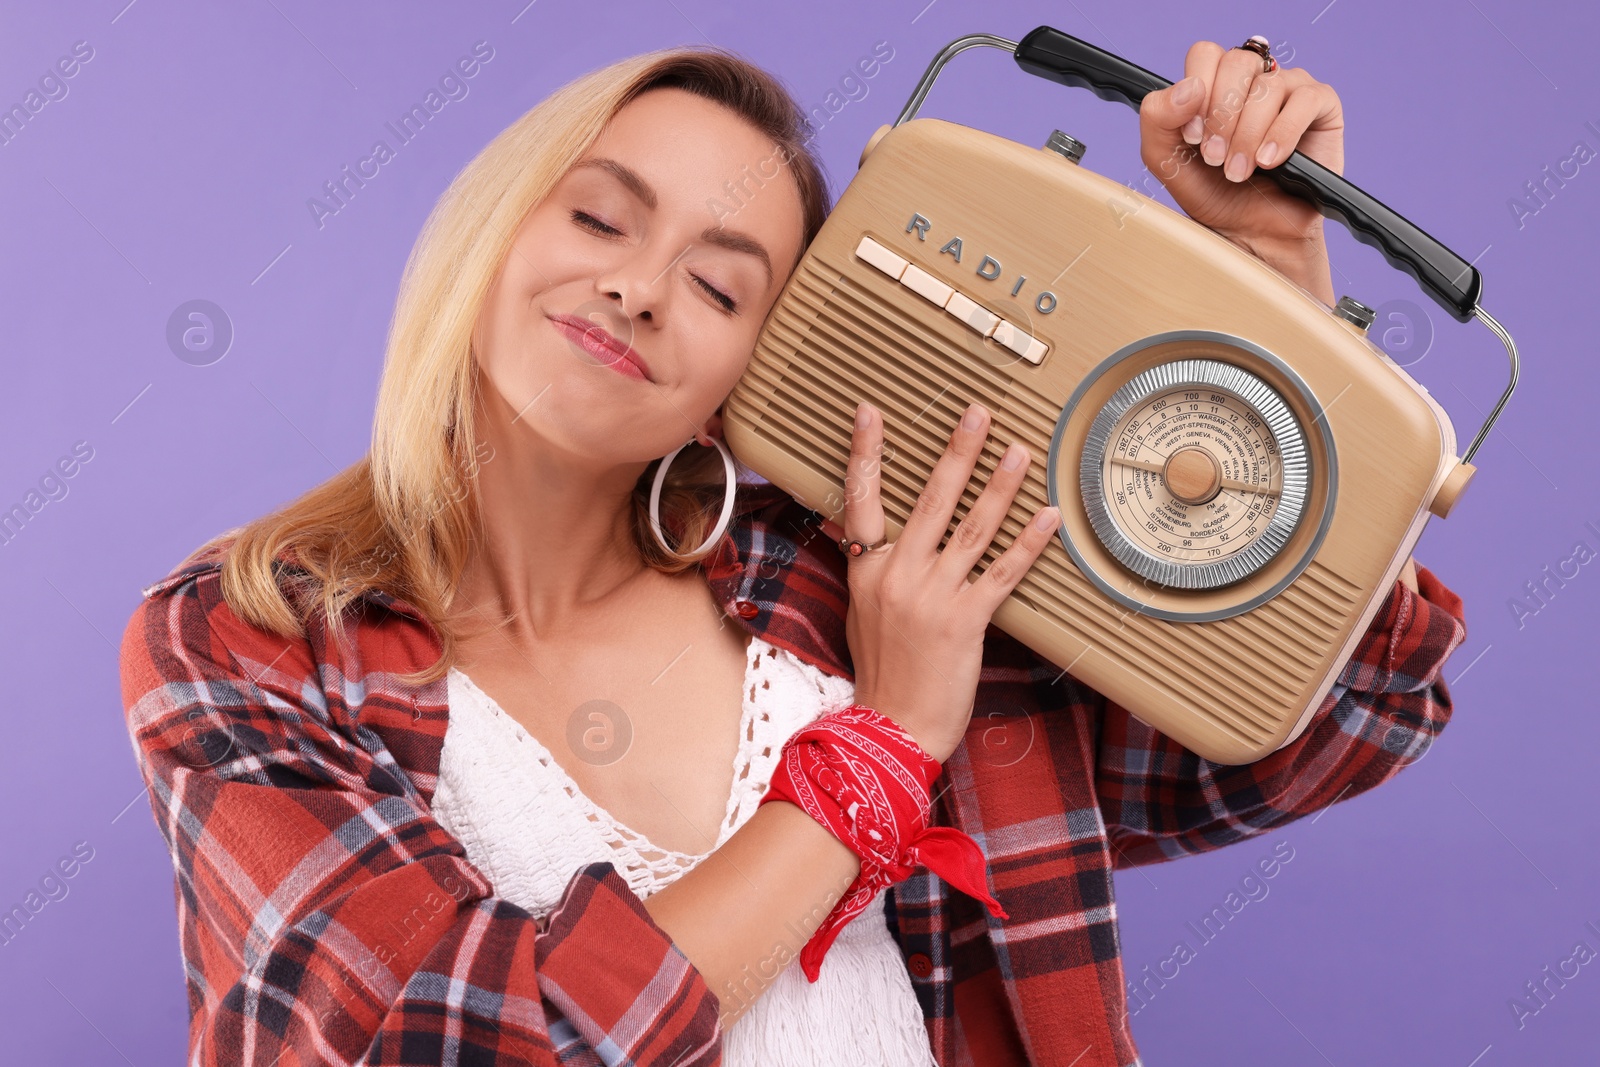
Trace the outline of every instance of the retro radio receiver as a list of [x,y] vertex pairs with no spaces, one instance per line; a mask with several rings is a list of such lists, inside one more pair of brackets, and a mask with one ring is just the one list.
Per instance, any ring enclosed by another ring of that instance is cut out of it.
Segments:
[[970,46],[1004,47],[1025,71],[1132,105],[1171,82],[1046,25],[1015,42],[984,34],[958,38],[934,58],[896,122],[874,133],[855,175],[766,320],[750,366],[724,405],[725,438],[742,461],[807,506],[840,520],[855,403],[865,397],[884,413],[883,504],[890,538],[898,535],[965,405],[976,399],[992,412],[991,438],[956,516],[971,506],[1010,440],[1026,444],[1036,459],[977,575],[1046,502],[1060,507],[1063,529],[993,617],[996,625],[1201,756],[1222,763],[1252,762],[1298,737],[1376,613],[1431,514],[1445,517],[1474,473],[1470,461],[1515,388],[1518,360],[1512,337],[1477,304],[1482,280],[1474,266],[1346,180],[1299,153],[1264,174],[1374,245],[1462,323],[1478,317],[1506,344],[1512,380],[1460,459],[1448,413],[1364,334],[1373,312],[1347,297],[1333,310],[1212,230],[1078,164],[1084,146],[1056,130],[1041,150],[958,124],[914,116],[945,62]]

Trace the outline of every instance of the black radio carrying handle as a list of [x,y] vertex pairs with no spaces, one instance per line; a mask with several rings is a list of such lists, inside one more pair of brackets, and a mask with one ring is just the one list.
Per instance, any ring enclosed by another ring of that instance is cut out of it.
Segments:
[[[1326,217],[1344,224],[1358,241],[1378,248],[1391,265],[1412,275],[1431,296],[1460,322],[1473,319],[1481,293],[1480,271],[1436,239],[1346,179],[1295,150],[1278,167],[1257,169],[1286,191],[1313,204]],[[1124,102],[1137,110],[1146,94],[1172,85],[1170,81],[1120,57],[1048,26],[1036,27],[1015,46],[1015,61],[1026,72],[1069,86],[1086,88],[1102,99]]]

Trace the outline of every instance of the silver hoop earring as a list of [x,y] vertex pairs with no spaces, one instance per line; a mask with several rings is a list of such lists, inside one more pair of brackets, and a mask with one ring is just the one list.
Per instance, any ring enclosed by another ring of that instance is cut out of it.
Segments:
[[[726,475],[726,485],[724,502],[718,522],[702,544],[689,555],[698,555],[718,542],[726,529],[732,514],[737,486],[735,465],[730,451],[719,438],[713,437],[712,442],[722,454]],[[652,529],[658,541],[669,554],[678,555],[677,551],[667,544],[660,522],[659,503],[666,472],[671,462],[685,447],[694,442],[692,438],[662,458],[654,478],[649,503],[649,516]]]

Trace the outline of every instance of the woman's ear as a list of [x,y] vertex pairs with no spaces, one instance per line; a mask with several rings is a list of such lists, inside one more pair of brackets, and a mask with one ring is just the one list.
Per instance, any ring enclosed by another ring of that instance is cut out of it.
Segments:
[[713,438],[721,438],[723,433],[722,420],[722,405],[719,405],[715,412],[709,417],[701,431]]

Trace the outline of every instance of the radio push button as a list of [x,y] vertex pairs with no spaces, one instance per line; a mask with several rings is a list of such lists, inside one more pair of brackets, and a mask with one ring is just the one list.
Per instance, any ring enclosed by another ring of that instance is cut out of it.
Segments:
[[862,236],[855,252],[856,256],[892,278],[899,280],[908,264],[906,260],[867,236]]
[[939,307],[943,308],[955,291],[952,287],[939,280],[932,274],[912,264],[907,266],[900,278],[902,284]]
[[1000,322],[1000,318],[958,291],[952,294],[944,306],[945,310],[971,329],[983,336],[988,336]]
[[1000,319],[991,336],[994,340],[1017,354],[1030,363],[1038,365],[1047,351],[1047,344],[1021,330],[1015,324]]
[[854,253],[857,257],[947,312],[983,337],[989,337],[1032,364],[1039,364],[1048,349],[1047,345],[988,310],[925,270],[913,264],[867,236],[862,236]]

